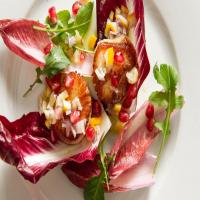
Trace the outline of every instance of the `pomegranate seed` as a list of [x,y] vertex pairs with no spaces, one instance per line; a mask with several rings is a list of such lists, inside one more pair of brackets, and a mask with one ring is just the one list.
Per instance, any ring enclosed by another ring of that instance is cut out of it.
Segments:
[[149,103],[146,110],[146,114],[145,112],[147,118],[150,119],[154,117],[154,106],[150,103]]
[[78,1],[76,1],[72,6],[72,11],[73,15],[77,15],[78,12],[81,6],[81,3]]
[[66,88],[70,88],[73,87],[74,83],[74,79],[69,76],[67,76],[64,81],[65,85]]
[[51,78],[46,78],[46,82],[50,89],[54,91],[56,95],[57,94],[60,92],[61,86],[61,81],[60,83],[61,78],[61,74],[58,74],[53,77]]
[[46,55],[50,53],[52,48],[53,48],[53,44],[51,43],[49,43],[44,49],[45,56]]
[[152,132],[154,128],[154,119],[152,118],[148,119],[147,122],[146,127],[148,131]]
[[84,58],[86,57],[84,52],[81,52],[80,55],[80,62],[82,62],[86,59]]
[[119,79],[117,75],[111,75],[111,82],[114,87],[117,87],[119,84]]
[[91,126],[89,124],[86,129],[86,136],[89,142],[90,140],[91,142],[94,141],[96,133],[95,129]]
[[93,99],[92,102],[92,116],[95,117],[100,117],[101,115],[101,106],[99,102],[98,101],[98,100]]
[[49,18],[52,24],[56,24],[57,22],[57,18],[56,9],[53,5],[53,7],[49,8]]
[[119,114],[119,120],[124,123],[128,121],[129,119],[129,115],[126,111],[122,110],[121,110]]
[[80,119],[80,111],[74,110],[76,111],[73,111],[70,115],[70,120],[73,124],[77,123]]
[[128,97],[132,99],[135,99],[137,95],[137,89],[135,85],[134,84],[130,84],[128,88],[127,94],[127,98]]
[[126,109],[130,108],[133,100],[129,97],[126,97],[122,104],[123,108],[128,108]]
[[118,52],[115,52],[114,58],[115,62],[119,63],[123,63],[124,61],[124,57],[122,53],[123,52],[116,51]]

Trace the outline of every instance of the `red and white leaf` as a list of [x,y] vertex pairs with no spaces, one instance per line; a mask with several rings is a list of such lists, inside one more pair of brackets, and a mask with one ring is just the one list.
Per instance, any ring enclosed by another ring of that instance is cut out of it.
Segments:
[[[111,167],[110,166],[109,172],[111,179],[115,179],[117,177],[125,171],[134,166],[138,164],[145,154],[155,138],[159,132],[159,130],[155,128],[154,129],[154,130],[150,132],[146,127],[147,121],[145,114],[148,103],[145,103],[134,115],[129,121],[126,126],[122,132],[118,137],[115,143],[111,152],[112,155],[115,155],[115,160]],[[155,119],[157,120],[161,120],[165,116],[165,112],[163,108],[159,107],[155,107]]]
[[118,177],[117,178],[110,181],[110,191],[108,192],[122,192],[139,189],[142,188],[151,186],[154,183],[153,170],[156,161],[156,157],[148,153],[145,154],[145,155],[139,163],[139,164],[133,167],[126,171]]
[[0,29],[1,29],[8,25],[12,20],[8,19],[2,19],[4,20],[0,20]]
[[13,52],[24,59],[36,65],[40,66],[44,66],[45,62],[45,55],[44,50],[47,45],[51,43],[51,41],[46,32],[36,30],[32,27],[35,26],[43,27],[45,26],[36,21],[24,19],[19,19],[21,20],[15,20],[10,22],[6,25],[4,25],[8,22],[4,21],[2,24],[1,22],[2,26],[0,29],[0,33],[7,47]]
[[10,164],[14,165],[24,178],[34,183],[35,183],[44,175],[51,169],[58,165],[58,164],[62,164],[69,160],[72,160],[76,162],[81,163],[87,160],[93,160],[96,155],[97,148],[99,143],[101,139],[108,131],[110,127],[110,121],[104,111],[102,114],[102,123],[100,126],[100,131],[96,137],[95,141],[92,143],[85,138],[79,144],[73,145],[68,145],[58,140],[53,142],[51,139],[51,131],[45,128],[44,123],[44,117],[39,114],[38,112],[26,114],[20,119],[14,122],[10,122],[4,117],[0,115],[0,155],[3,160]]

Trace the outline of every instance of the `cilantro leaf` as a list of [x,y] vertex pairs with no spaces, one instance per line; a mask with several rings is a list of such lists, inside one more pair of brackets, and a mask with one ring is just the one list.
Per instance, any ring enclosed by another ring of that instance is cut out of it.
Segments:
[[53,47],[50,53],[45,57],[46,62],[45,66],[43,70],[42,69],[38,67],[36,70],[37,75],[35,80],[30,86],[28,90],[24,93],[23,97],[26,97],[29,92],[32,91],[33,88],[36,84],[41,83],[42,83],[41,76],[44,75],[50,78],[57,74],[58,73],[62,70],[66,68],[70,63],[70,61],[66,56],[63,51],[61,47]]
[[88,181],[86,186],[84,190],[84,199],[87,200],[103,200],[105,199],[104,194],[104,176],[102,173],[100,176],[96,176],[92,178]]
[[156,105],[166,107],[168,104],[167,100],[167,96],[165,92],[160,91],[156,91],[154,92],[150,95],[149,100]]
[[183,107],[184,103],[184,97],[180,95],[181,96],[176,96],[175,103],[175,108],[177,109],[181,109]]
[[154,72],[154,76],[157,82],[161,85],[162,85],[165,90],[171,90],[176,89],[176,88],[178,81],[178,75],[176,69],[172,67],[165,64],[161,64],[163,65],[160,65],[160,70],[158,66],[159,65],[155,65],[153,72]]
[[66,56],[63,51],[61,47],[54,47],[49,54],[45,57],[46,62],[45,66],[43,70],[43,74],[47,76],[49,78],[53,77],[55,75],[65,68],[70,64],[70,61]]
[[[86,33],[89,27],[92,15],[93,7],[93,2],[88,2],[87,4],[81,7],[76,17],[74,24],[74,26],[79,26],[79,25],[84,23],[86,24],[85,25],[78,28],[77,29],[82,36]],[[86,21],[88,23],[85,23]]]
[[59,22],[59,26],[60,24],[62,28],[67,27],[68,27],[68,23],[70,18],[70,12],[67,10],[61,10],[63,11],[59,11],[57,14],[57,15]]
[[[59,19],[57,24],[52,27],[51,23],[49,21],[48,16],[46,22],[47,26],[45,28],[36,26],[34,26],[32,27],[36,30],[43,31],[51,33],[64,33],[66,32],[74,35],[76,30],[83,36],[84,36],[88,29],[90,24],[93,11],[93,2],[88,2],[87,4],[82,6],[79,10],[77,15],[76,16],[75,20],[71,18],[68,20],[68,11],[57,13],[61,16],[57,16],[61,19]],[[60,24],[61,26],[63,28],[60,28]],[[67,24],[66,22],[67,20]]]
[[155,105],[164,107],[166,111],[166,116],[163,122],[155,122],[155,126],[162,132],[163,136],[156,162],[154,169],[154,173],[155,172],[159,162],[163,150],[167,140],[168,139],[171,132],[170,129],[170,121],[171,115],[175,109],[179,109],[183,108],[184,100],[183,96],[178,96],[177,97],[176,92],[178,81],[178,74],[177,70],[173,67],[166,64],[161,64],[160,67],[156,64],[153,71],[155,80],[163,87],[163,90],[154,92],[150,95],[149,100]]

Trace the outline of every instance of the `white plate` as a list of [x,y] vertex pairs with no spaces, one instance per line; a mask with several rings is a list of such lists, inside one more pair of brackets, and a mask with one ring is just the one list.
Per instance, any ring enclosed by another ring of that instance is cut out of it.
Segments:
[[[156,62],[177,65],[181,75],[181,89],[186,99],[186,105],[181,113],[173,124],[173,134],[168,144],[158,171],[156,178],[156,184],[150,188],[126,193],[106,195],[107,199],[114,200],[126,199],[131,200],[134,198],[138,200],[177,200],[200,199],[199,188],[200,172],[200,164],[198,152],[200,153],[200,147],[199,143],[200,139],[199,127],[200,121],[198,104],[200,100],[199,88],[200,84],[200,68],[198,60],[200,53],[200,24],[198,19],[200,19],[200,2],[197,0],[190,1],[182,0],[159,0],[155,1],[145,0],[146,35],[147,43],[147,48],[152,67]],[[37,109],[37,103],[36,98],[40,91],[39,87],[35,89],[31,96],[25,99],[21,97],[22,93],[34,78],[34,67],[16,57],[5,48],[2,42],[0,42],[0,81],[1,101],[0,114],[5,115],[11,120],[21,116],[24,113]],[[0,200],[25,200],[29,199],[38,200],[51,200],[82,199],[82,191],[71,184],[63,175],[59,168],[52,171],[46,176],[36,185],[32,185],[22,179],[15,169],[0,161]],[[60,9],[71,6],[72,1],[61,0],[57,1],[35,0],[0,0],[0,18],[21,18],[26,17],[38,19],[44,18],[48,9],[51,5],[55,5]],[[140,103],[148,96],[152,83],[151,75],[145,83],[140,96]]]

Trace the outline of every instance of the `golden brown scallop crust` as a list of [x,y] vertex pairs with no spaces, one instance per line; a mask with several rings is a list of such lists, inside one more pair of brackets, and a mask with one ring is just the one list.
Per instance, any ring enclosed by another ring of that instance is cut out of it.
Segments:
[[[126,77],[126,73],[135,67],[138,69],[138,66],[136,52],[134,47],[130,40],[127,36],[121,36],[115,39],[106,39],[99,42],[96,49],[94,57],[93,72],[93,80],[97,94],[99,98],[102,102],[103,104],[108,106],[112,105],[116,103],[121,103],[126,94],[127,89],[128,85],[128,81]],[[96,69],[101,65],[101,66],[105,66],[104,60],[103,56],[106,50],[107,49],[111,47],[113,47],[114,51],[118,51],[122,53],[123,54],[125,59],[124,63],[118,63],[114,62],[113,66],[108,68],[106,68],[107,72],[105,76],[105,80],[103,81],[99,80],[95,72]],[[114,88],[111,82],[111,76],[114,76],[112,75],[117,75],[118,79],[118,86]]]

